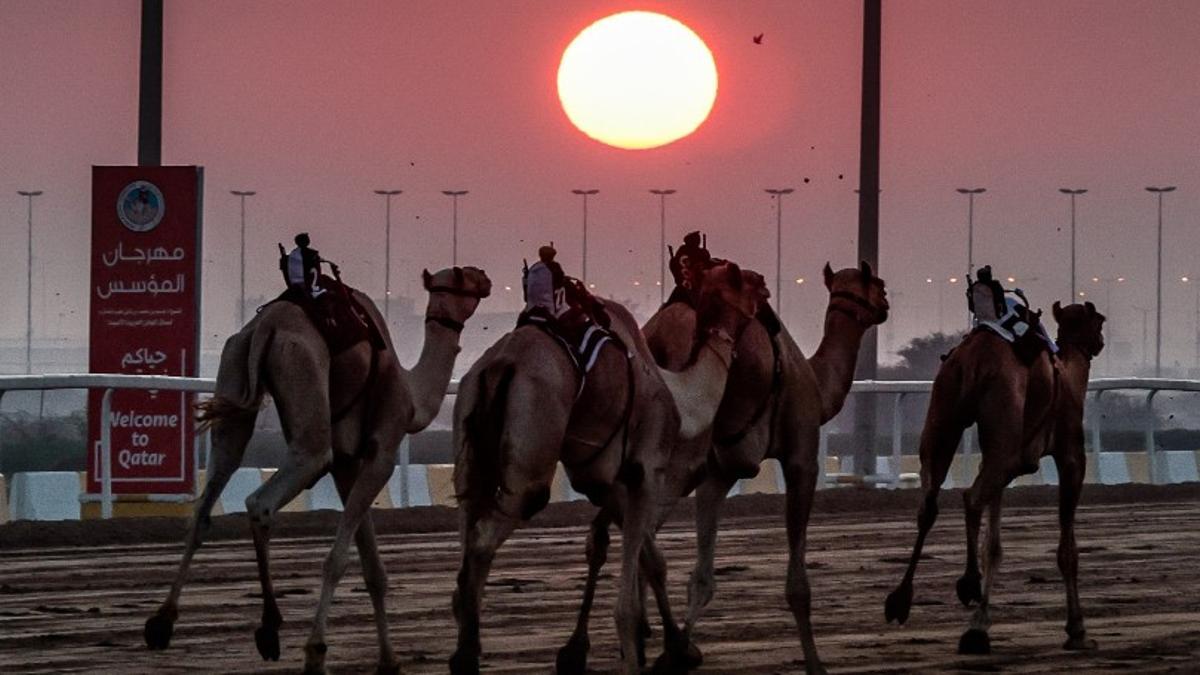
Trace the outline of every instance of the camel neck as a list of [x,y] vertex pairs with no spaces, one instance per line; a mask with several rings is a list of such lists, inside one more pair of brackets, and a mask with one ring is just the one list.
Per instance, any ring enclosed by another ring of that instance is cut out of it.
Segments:
[[423,347],[418,361],[409,373],[409,387],[414,401],[414,416],[407,429],[408,433],[416,433],[429,425],[437,414],[448,389],[456,357],[460,350],[460,332],[438,321],[426,321]]
[[1068,343],[1060,345],[1060,350],[1058,356],[1063,365],[1062,370],[1072,391],[1082,392],[1086,389],[1090,373],[1090,360],[1086,355],[1082,347]]
[[693,439],[710,429],[726,387],[730,364],[733,357],[733,345],[728,339],[709,334],[693,363],[682,371],[675,372],[660,368],[660,372],[675,402],[681,421],[679,436],[683,439]]
[[844,313],[837,311],[827,311],[823,336],[820,344],[809,361],[818,382],[822,400],[822,424],[831,419],[841,410],[851,386],[864,330],[860,322]]

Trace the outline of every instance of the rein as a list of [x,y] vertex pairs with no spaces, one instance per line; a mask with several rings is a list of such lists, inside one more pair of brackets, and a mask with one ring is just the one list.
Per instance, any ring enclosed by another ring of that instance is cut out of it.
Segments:
[[425,320],[428,323],[436,323],[445,327],[457,333],[461,333],[465,327],[464,323],[448,317],[427,316]]
[[[849,291],[840,290],[831,292],[830,297],[831,301],[837,299],[847,300],[868,312],[867,320],[874,324],[882,323],[882,311],[873,305],[865,298]],[[827,309],[827,313],[835,311],[842,313],[857,321],[862,321],[862,317],[853,309],[831,303]]]

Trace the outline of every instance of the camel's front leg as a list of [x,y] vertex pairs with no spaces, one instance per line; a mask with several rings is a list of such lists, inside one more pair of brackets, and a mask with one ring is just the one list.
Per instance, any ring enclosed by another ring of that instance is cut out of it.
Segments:
[[815,489],[818,471],[814,461],[808,458],[817,456],[815,452],[787,462],[784,469],[787,486],[787,509],[786,513],[789,550],[786,589],[787,600],[797,624],[804,653],[806,673],[813,674],[826,672],[818,656],[811,623],[811,593],[806,570],[806,535]]
[[463,556],[452,601],[453,612],[458,626],[457,647],[449,662],[449,668],[452,675],[475,675],[479,673],[481,649],[480,636],[480,616],[484,586],[497,550],[517,526],[519,520],[493,508],[483,515],[477,516],[470,512],[471,505],[465,502],[460,504]]
[[588,635],[588,625],[599,573],[606,561],[610,541],[608,529],[612,519],[606,506],[597,514],[591,525],[586,547],[588,568],[583,597],[575,629],[566,645],[559,649],[556,660],[556,670],[559,675],[580,675],[586,671],[587,657],[590,646]]
[[240,465],[246,445],[252,436],[255,414],[222,419],[214,424],[211,466],[207,467],[207,481],[190,523],[180,566],[167,597],[156,613],[147,620],[144,629],[144,639],[149,649],[164,649],[168,647],[173,633],[173,626],[178,616],[178,602],[193,556],[200,546],[211,523],[211,511],[230,478]]
[[688,583],[688,608],[685,620],[684,636],[691,642],[694,628],[704,609],[712,599],[715,587],[714,559],[720,508],[735,480],[716,469],[709,471],[703,482],[696,489],[696,509],[697,559]]
[[978,536],[982,521],[982,505],[972,505],[969,492],[964,492],[963,496],[966,539],[966,568],[963,574],[956,583],[956,593],[961,603],[965,606],[969,606],[974,602],[980,602],[982,598],[982,577],[978,564]]
[[1059,479],[1059,498],[1060,538],[1057,556],[1058,565],[1063,577],[1066,592],[1067,612],[1066,630],[1068,637],[1062,648],[1072,650],[1096,649],[1096,641],[1087,637],[1078,592],[1078,551],[1074,534],[1075,511],[1079,500],[1085,473],[1086,460],[1081,446],[1078,450],[1065,457],[1060,454],[1055,456]]
[[644,465],[635,464],[622,468],[628,498],[622,524],[622,566],[616,611],[616,627],[621,650],[621,671],[627,675],[635,675],[641,671],[638,661],[638,635],[643,614],[640,596],[641,578],[639,574],[639,564],[646,538],[653,535],[650,529],[655,517],[653,497],[655,490],[653,477],[647,475]]
[[[972,616],[968,630],[960,637],[959,654],[990,654],[990,638],[988,632],[991,626],[990,611],[990,596],[998,568],[1002,558],[1002,549],[1000,536],[1001,492],[988,503],[988,535],[987,546],[984,557],[982,594],[979,603]],[[978,509],[977,505],[971,503],[971,508]],[[974,487],[968,494],[975,493]]]
[[[369,510],[364,515],[355,536],[355,541],[359,554],[365,586],[371,598],[376,626],[380,653],[377,673],[391,673],[399,671],[390,639],[386,612],[387,574],[379,553],[371,515]],[[334,466],[334,477],[340,497],[344,504],[348,500],[358,472],[355,463]]]

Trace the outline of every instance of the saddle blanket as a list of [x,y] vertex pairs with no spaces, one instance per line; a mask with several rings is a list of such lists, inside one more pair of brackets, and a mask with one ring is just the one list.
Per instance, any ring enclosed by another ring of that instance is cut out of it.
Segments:
[[561,343],[579,373],[585,375],[594,367],[600,350],[608,342],[618,343],[610,331],[592,322],[588,322],[584,330],[576,336],[566,335],[559,324],[538,313],[523,313],[518,321],[518,326],[526,324],[537,326]]

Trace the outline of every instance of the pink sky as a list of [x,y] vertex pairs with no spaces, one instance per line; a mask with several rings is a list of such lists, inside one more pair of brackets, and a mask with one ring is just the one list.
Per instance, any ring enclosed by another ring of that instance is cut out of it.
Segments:
[[[393,203],[393,284],[400,294],[417,295],[419,270],[450,264],[449,187],[472,191],[460,203],[460,262],[485,267],[501,291],[486,310],[517,309],[520,260],[553,239],[568,270],[578,273],[581,212],[573,187],[599,188],[590,205],[589,274],[603,291],[651,307],[658,298],[658,202],[647,189],[669,186],[668,239],[704,228],[714,251],[774,277],[774,207],[761,188],[793,186],[784,206],[784,279],[817,278],[826,259],[838,267],[855,263],[861,3],[846,0],[758,2],[315,2],[166,2],[163,162],[205,165],[205,346],[214,347],[232,330],[237,282],[238,204],[229,189],[257,189],[248,206],[249,294],[277,293],[275,243],[307,229],[323,254],[340,262],[350,282],[378,295],[383,287],[383,202],[373,188],[403,188]],[[1154,307],[1154,203],[1144,185],[1178,184],[1167,202],[1165,361],[1192,364],[1194,295],[1177,277],[1198,272],[1200,93],[1200,2],[1178,1],[1080,0],[979,2],[910,0],[884,4],[881,273],[893,291],[893,317],[882,333],[884,351],[938,326],[938,292],[925,277],[944,279],[965,272],[965,202],[954,187],[987,186],[976,207],[976,260],[1024,279],[1036,306],[1067,296],[1067,202],[1057,187],[1089,187],[1079,204],[1079,285],[1105,301],[1090,277],[1128,276],[1113,298],[1109,341],[1132,343],[1132,359],[1140,357],[1141,307]],[[24,336],[25,204],[17,189],[44,189],[35,213],[34,338],[85,336],[90,165],[132,163],[136,158],[138,1],[93,3],[2,0],[0,7],[0,224],[0,285],[0,340]],[[624,151],[598,144],[572,128],[558,104],[553,82],[561,50],[580,29],[609,13],[634,8],[664,11],[692,27],[713,49],[721,81],[713,116],[692,136],[658,150]],[[817,341],[826,297],[820,285],[784,283],[783,313],[808,351]],[[945,292],[946,326],[957,326],[965,310],[956,286]]]

